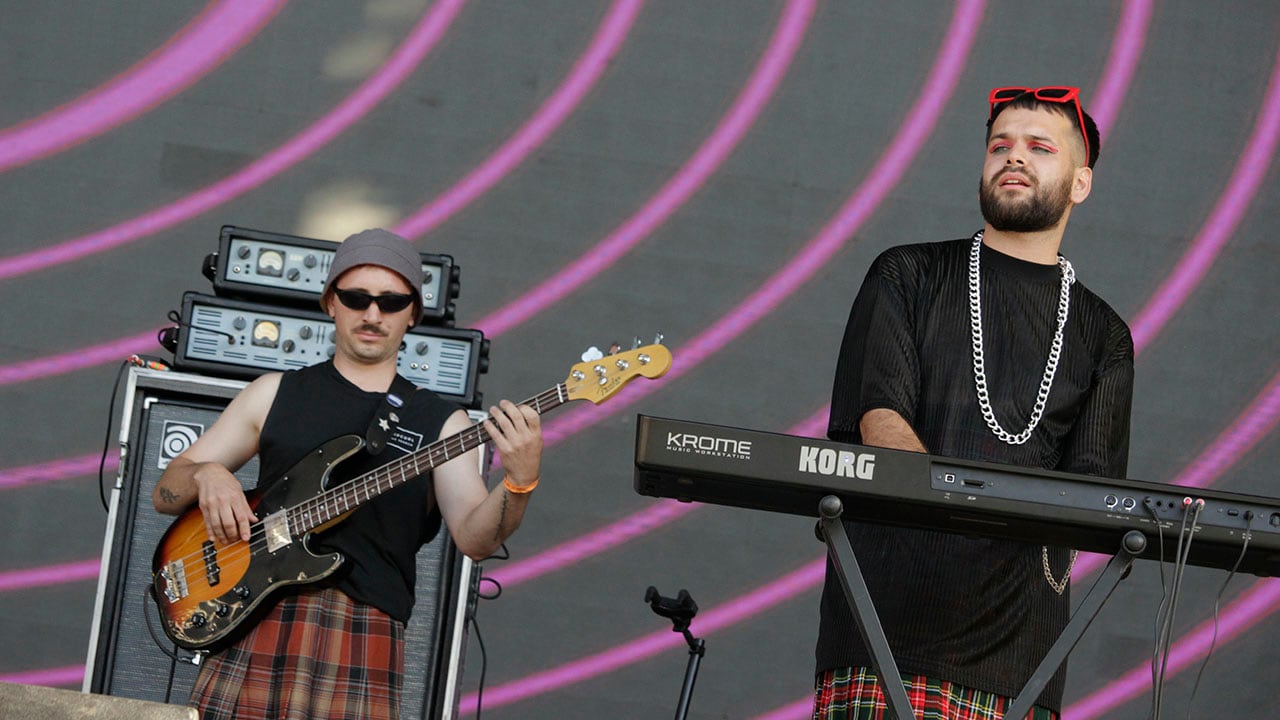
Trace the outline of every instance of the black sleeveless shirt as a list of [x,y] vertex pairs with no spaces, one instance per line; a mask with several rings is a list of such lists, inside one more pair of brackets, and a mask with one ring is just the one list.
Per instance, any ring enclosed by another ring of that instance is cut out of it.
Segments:
[[[349,570],[336,586],[355,600],[374,606],[401,622],[408,622],[414,600],[417,550],[438,533],[442,519],[436,506],[431,479],[428,475],[389,491],[358,509],[342,522],[311,540],[315,552],[336,551],[345,554]],[[362,391],[340,374],[331,361],[282,374],[277,394],[262,429],[259,445],[260,469],[258,487],[265,489],[317,447],[334,438],[350,434],[363,435],[386,394]],[[339,464],[330,483],[339,482],[379,467],[435,441],[445,421],[458,407],[425,389],[418,389],[397,413],[402,420],[380,455],[372,456],[363,451]]]

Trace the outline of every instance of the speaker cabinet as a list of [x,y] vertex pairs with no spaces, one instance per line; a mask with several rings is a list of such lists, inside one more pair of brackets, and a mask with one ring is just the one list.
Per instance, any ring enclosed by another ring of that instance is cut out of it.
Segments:
[[[120,422],[121,461],[111,499],[86,666],[85,692],[185,705],[199,668],[170,658],[175,649],[160,629],[156,607],[148,591],[155,548],[174,518],[157,513],[152,507],[151,494],[165,466],[208,428],[245,382],[184,373],[130,368]],[[479,578],[472,562],[457,552],[444,528],[433,541],[420,550],[417,560],[416,602],[406,633],[403,718],[451,719],[456,717],[465,643],[465,617],[474,598],[473,583]],[[255,484],[258,468],[256,457],[236,474],[247,488]],[[192,655],[178,650],[180,660]]]

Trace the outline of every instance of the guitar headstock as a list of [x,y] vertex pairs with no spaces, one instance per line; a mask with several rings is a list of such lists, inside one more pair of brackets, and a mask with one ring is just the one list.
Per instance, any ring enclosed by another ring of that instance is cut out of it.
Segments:
[[630,350],[595,357],[598,353],[583,356],[592,358],[573,365],[564,383],[570,400],[585,399],[597,404],[610,397],[633,378],[641,376],[651,379],[661,377],[669,370],[672,360],[671,352],[663,344],[652,344]]

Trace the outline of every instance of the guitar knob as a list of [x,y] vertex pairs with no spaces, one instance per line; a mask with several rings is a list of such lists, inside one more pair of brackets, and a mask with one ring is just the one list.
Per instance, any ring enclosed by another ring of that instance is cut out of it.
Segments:
[[215,614],[220,617],[225,617],[229,615],[231,611],[231,606],[225,603],[219,603],[215,610]]
[[192,615],[188,623],[189,626],[197,628],[203,628],[207,623],[207,618],[205,614],[197,612]]
[[233,588],[233,593],[241,599],[246,601],[251,595],[251,590],[245,585],[241,584]]

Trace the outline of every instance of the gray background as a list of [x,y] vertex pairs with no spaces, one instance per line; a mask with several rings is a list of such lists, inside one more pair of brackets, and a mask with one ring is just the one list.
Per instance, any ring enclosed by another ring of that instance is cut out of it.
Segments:
[[[786,432],[823,410],[847,308],[871,258],[891,244],[965,237],[981,225],[975,195],[987,90],[996,85],[1080,84],[1088,108],[1108,84],[1116,91],[1091,198],[1073,214],[1064,247],[1080,278],[1134,324],[1198,240],[1221,236],[1224,245],[1171,316],[1140,340],[1130,476],[1163,483],[1208,470],[1217,489],[1275,496],[1277,335],[1275,125],[1280,19],[1276,2],[1080,2],[1065,4],[915,2],[895,4],[818,1],[781,81],[745,133],[703,185],[606,270],[515,326],[492,333],[491,371],[480,380],[486,399],[522,399],[560,380],[585,347],[664,332],[677,361],[671,378],[629,388],[585,423],[576,407],[550,417],[543,479],[507,561],[484,564],[497,577],[543,552],[661,504],[631,491],[635,412]],[[317,151],[237,197],[115,247],[0,279],[0,539],[0,680],[77,686],[87,647],[99,554],[105,525],[93,470],[111,414],[108,402],[121,360],[130,352],[163,353],[150,338],[186,290],[209,290],[198,269],[226,223],[337,240],[368,225],[394,226],[449,190],[506,144],[557,92],[615,5],[604,1],[476,2],[465,4],[424,59],[384,99]],[[484,717],[659,717],[673,713],[687,655],[677,642],[615,666],[616,651],[670,628],[641,602],[647,585],[693,593],[708,642],[691,718],[753,718],[806,698],[811,682],[818,587],[810,583],[776,603],[750,594],[823,557],[807,519],[707,506],[628,541],[509,587],[498,601],[481,603],[478,617],[488,653]],[[458,327],[479,327],[622,227],[707,143],[748,82],[790,6],[777,0],[648,1],[583,100],[508,174],[416,241],[422,250],[452,254],[462,269]],[[201,79],[129,121],[0,174],[2,262],[61,244],[178,203],[274,152],[358,92],[433,5],[414,0],[292,2]],[[0,8],[0,142],[145,64],[202,12],[201,2],[9,1]],[[1272,717],[1276,700],[1278,586],[1249,576],[1234,579],[1222,599],[1224,619],[1238,598],[1266,598],[1242,632],[1221,637],[1190,710],[1193,717]],[[1140,563],[1070,660],[1068,706],[1149,661],[1160,582],[1155,563]],[[1178,641],[1210,619],[1225,572],[1191,569],[1178,611]],[[776,275],[832,236],[835,250],[775,305],[742,314],[739,303],[780,286]],[[503,690],[575,662],[592,673],[523,698],[504,699]],[[971,9],[981,18],[959,65],[936,66],[943,44],[962,35],[955,22]],[[1185,715],[1197,664],[1168,681],[1166,707]],[[1146,718],[1146,691],[1105,711],[1071,717]],[[1118,35],[1135,27],[1133,75],[1119,74]],[[59,582],[23,583],[28,570],[80,563]],[[858,223],[824,236],[853,198],[868,200]],[[717,610],[742,598],[756,613],[712,627]],[[479,647],[471,639],[465,693],[479,685]],[[922,115],[934,121],[914,140],[899,133]],[[872,174],[897,157],[901,174]],[[728,317],[743,326],[713,338]],[[1243,204],[1224,220],[1227,201]]]

